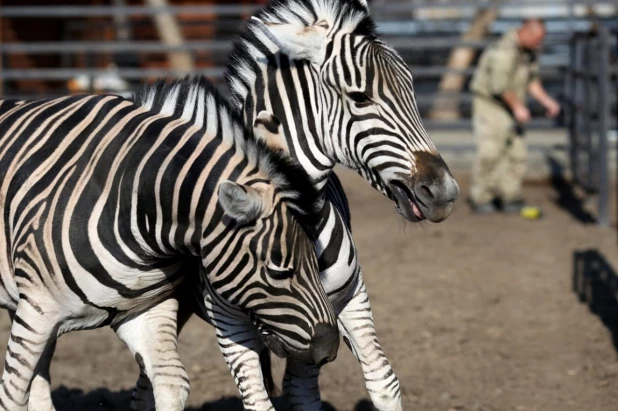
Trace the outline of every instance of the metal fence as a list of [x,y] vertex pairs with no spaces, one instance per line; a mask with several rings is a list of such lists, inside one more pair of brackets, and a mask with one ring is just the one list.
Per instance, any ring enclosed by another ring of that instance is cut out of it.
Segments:
[[568,121],[570,166],[573,182],[584,190],[589,195],[597,195],[598,221],[601,226],[608,226],[610,217],[610,172],[608,167],[610,151],[610,131],[617,128],[618,108],[617,100],[618,84],[618,45],[617,32],[601,25],[597,31],[574,34],[570,41],[571,59],[565,78],[566,108]]
[[[517,23],[521,16],[513,11],[525,11],[535,7],[567,7],[553,14],[544,15],[548,28],[548,36],[542,62],[542,75],[547,87],[556,94],[562,93],[564,69],[568,66],[568,39],[572,28],[587,30],[593,22],[589,17],[575,13],[575,6],[612,5],[615,0],[588,0],[575,2],[566,0],[474,1],[424,1],[372,0],[370,5],[379,30],[387,41],[400,52],[409,65],[414,76],[419,107],[428,127],[468,128],[471,100],[467,85],[474,71],[474,64],[462,69],[452,69],[447,64],[449,53],[454,47],[464,47],[477,53],[506,30]],[[24,42],[0,42],[0,55],[4,63],[7,56],[17,54],[30,56],[59,55],[62,63],[57,66],[25,69],[5,67],[0,74],[0,81],[6,84],[5,95],[22,98],[40,97],[7,86],[19,80],[48,80],[60,85],[79,75],[92,79],[109,73],[97,63],[99,56],[130,57],[140,55],[185,52],[195,58],[208,52],[209,66],[183,71],[168,67],[147,68],[119,63],[114,75],[131,82],[159,77],[172,77],[200,73],[220,84],[224,70],[224,58],[230,49],[235,28],[241,24],[240,16],[246,16],[255,10],[256,6],[231,4],[162,7],[109,5],[104,6],[1,6],[0,14],[1,19],[67,19],[67,25],[95,32],[88,24],[78,23],[86,18],[106,18],[104,24],[111,25],[113,30],[120,30],[119,21],[127,28],[135,24],[128,17],[153,17],[165,14],[171,16],[187,15],[194,16],[215,15],[229,26],[226,30],[210,39],[190,40],[175,44],[166,44],[156,41],[123,40],[118,38],[114,41],[95,40],[83,41],[72,29],[62,41]],[[475,12],[485,9],[500,9],[508,12],[498,18],[481,40],[464,40],[461,35],[470,25]],[[433,121],[428,114],[439,99],[457,101],[460,119],[448,121]],[[467,86],[451,94],[438,89],[439,80],[447,73],[461,75]],[[459,16],[425,20],[419,13],[433,9],[470,11]],[[537,116],[530,127],[554,127],[561,123]],[[597,16],[596,21],[615,25],[617,19]],[[73,64],[77,56],[88,63],[80,66]],[[59,86],[52,94],[62,94],[67,91]],[[540,106],[532,107],[539,114],[543,112]],[[203,24],[196,19],[195,24]]]

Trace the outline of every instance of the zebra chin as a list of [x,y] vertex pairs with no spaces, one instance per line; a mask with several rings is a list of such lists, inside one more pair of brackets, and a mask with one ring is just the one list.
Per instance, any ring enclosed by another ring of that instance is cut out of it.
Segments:
[[441,157],[435,154],[422,152],[415,152],[415,157],[417,168],[415,174],[407,175],[398,172],[395,178],[389,182],[390,197],[395,201],[397,210],[403,217],[412,222],[416,222],[426,219],[435,223],[443,221],[449,216],[459,195],[459,186]]
[[277,356],[281,358],[286,358],[302,364],[321,366],[336,359],[339,346],[339,336],[338,329],[327,325],[320,322],[317,326],[311,341],[306,349],[298,349],[287,344],[280,338],[272,333],[264,327],[258,326],[260,337],[265,346]]
[[432,222],[437,223],[443,221],[450,215],[456,199],[456,195],[453,195],[452,191],[459,192],[458,186],[454,183],[456,188],[448,193],[449,199],[447,200],[435,199],[439,195],[432,194],[439,190],[421,183],[412,184],[397,180],[390,182],[391,197],[395,202],[398,213],[411,222],[418,222],[426,219]]

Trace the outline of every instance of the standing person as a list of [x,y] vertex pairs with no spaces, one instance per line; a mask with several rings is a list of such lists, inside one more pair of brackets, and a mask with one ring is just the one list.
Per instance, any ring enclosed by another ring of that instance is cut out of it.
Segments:
[[470,87],[474,95],[472,113],[474,134],[477,146],[477,155],[473,166],[470,204],[476,213],[484,214],[496,211],[493,200],[498,199],[502,201],[504,212],[518,212],[526,205],[522,193],[522,181],[525,173],[527,152],[523,131],[523,126],[529,122],[531,115],[526,105],[527,93],[545,107],[547,117],[556,117],[560,111],[560,105],[546,93],[539,76],[538,51],[541,47],[545,36],[544,23],[538,19],[528,19],[517,29],[510,30],[500,39],[485,50],[482,54]]

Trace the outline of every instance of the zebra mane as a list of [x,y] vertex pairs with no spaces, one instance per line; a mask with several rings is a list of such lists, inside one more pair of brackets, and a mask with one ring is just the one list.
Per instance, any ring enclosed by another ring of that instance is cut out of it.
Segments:
[[[369,13],[365,0],[271,0],[262,8],[253,15],[264,22],[277,23],[292,23],[308,25],[325,18],[332,26],[334,31],[344,30],[345,32],[372,37],[377,37],[375,24]],[[225,78],[230,89],[232,103],[238,110],[242,107],[244,100],[249,89],[248,85],[254,81],[256,76],[256,58],[255,51],[261,42],[254,30],[256,23],[250,20],[244,24],[229,56]]]
[[301,23],[305,25],[311,24],[319,20],[324,19],[334,24],[337,30],[343,30],[365,35],[375,35],[375,26],[370,16],[365,0],[271,0],[262,8],[254,16],[265,22],[278,23]]
[[256,139],[251,128],[246,127],[240,114],[230,107],[229,101],[222,97],[214,85],[203,76],[189,76],[171,81],[159,80],[153,85],[143,83],[128,100],[151,111],[184,120],[195,125],[199,129],[205,129],[209,118],[216,118],[219,131],[227,126],[227,130],[221,132],[223,141],[233,146],[237,152],[243,152],[249,162],[254,164],[271,179],[273,183],[286,199],[288,205],[306,229],[316,227],[319,217],[317,213],[320,209],[320,195],[305,170],[294,160],[282,151],[270,148],[261,140]]

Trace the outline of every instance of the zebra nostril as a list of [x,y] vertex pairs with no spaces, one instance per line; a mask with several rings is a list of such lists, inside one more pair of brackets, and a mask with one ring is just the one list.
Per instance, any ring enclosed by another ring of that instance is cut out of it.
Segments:
[[434,196],[430,188],[425,185],[421,185],[420,187],[420,191],[421,191],[423,195],[429,199],[434,199]]

